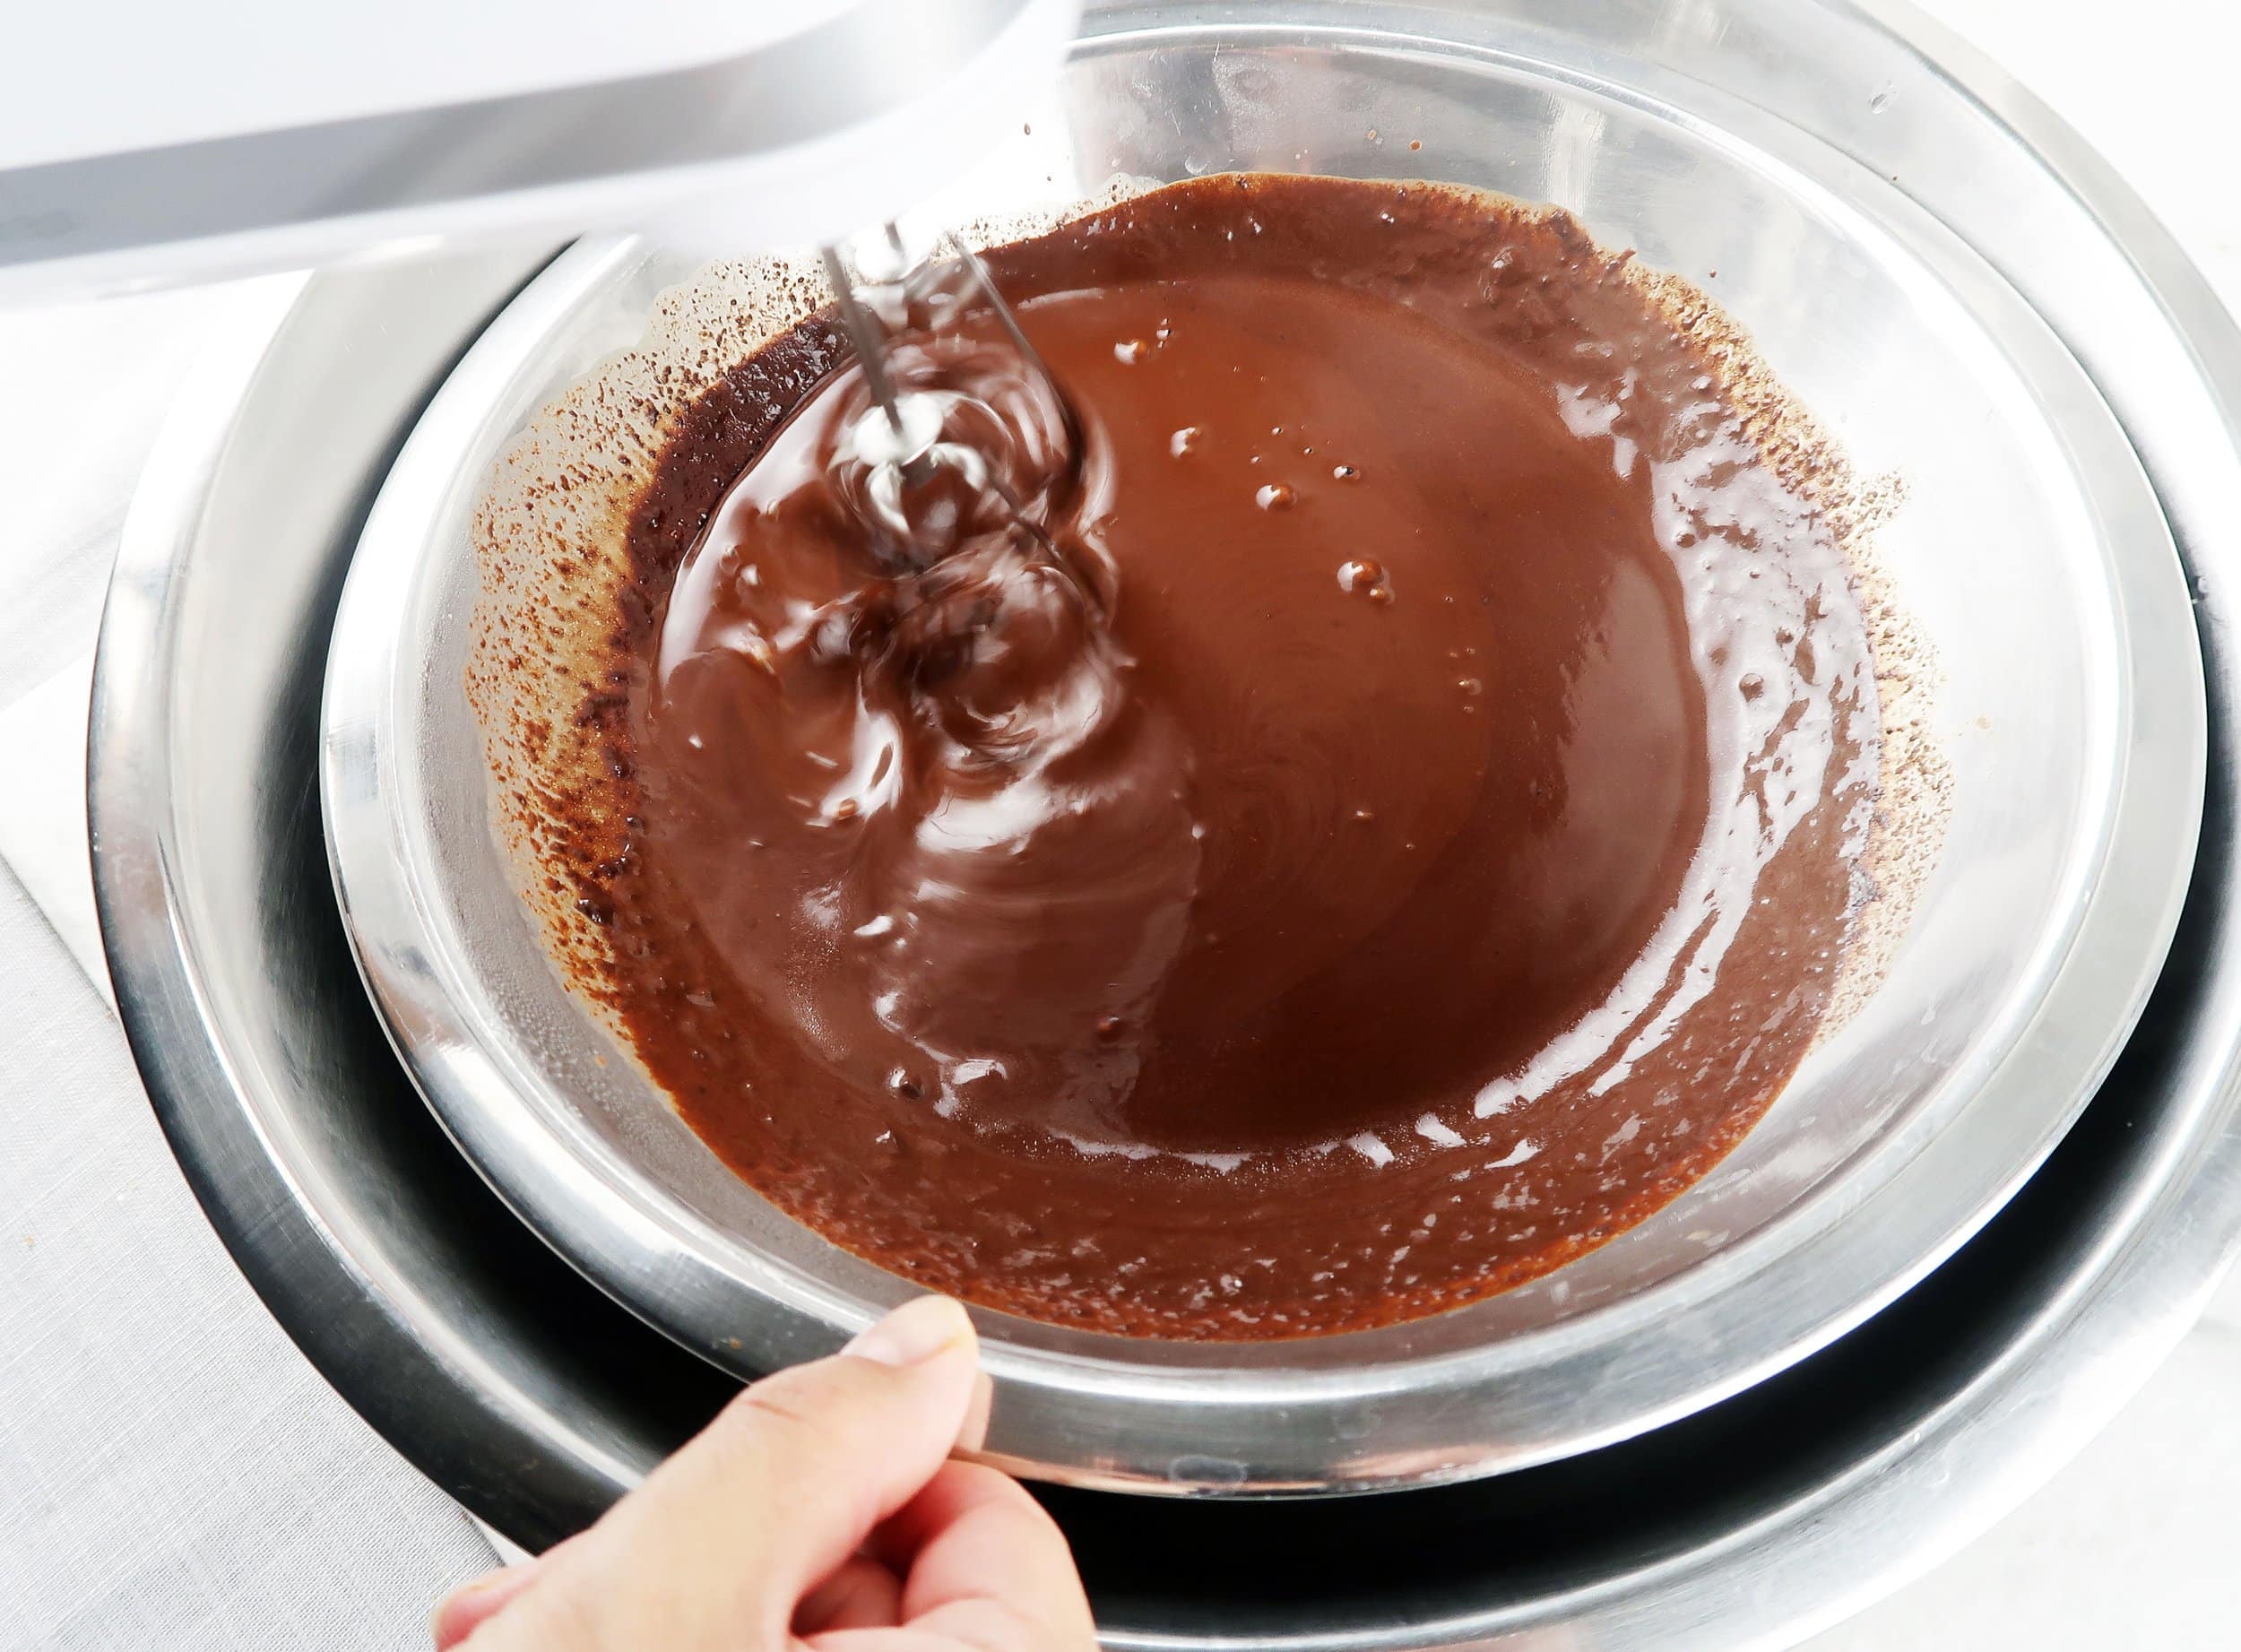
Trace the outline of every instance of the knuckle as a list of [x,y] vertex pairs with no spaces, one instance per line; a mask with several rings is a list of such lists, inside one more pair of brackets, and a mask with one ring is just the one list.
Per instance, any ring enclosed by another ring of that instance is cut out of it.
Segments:
[[742,1409],[765,1426],[800,1432],[814,1437],[828,1432],[832,1421],[829,1405],[819,1405],[815,1400],[782,1388],[766,1391],[759,1385],[743,1396]]
[[725,1420],[731,1433],[760,1441],[765,1449],[791,1457],[844,1448],[868,1397],[856,1373],[838,1369],[832,1361],[778,1372],[750,1386],[728,1406]]
[[1022,1523],[1064,1546],[1064,1532],[1050,1511],[1016,1478],[990,1465],[973,1463],[953,1463],[949,1470],[979,1485],[1007,1518]]

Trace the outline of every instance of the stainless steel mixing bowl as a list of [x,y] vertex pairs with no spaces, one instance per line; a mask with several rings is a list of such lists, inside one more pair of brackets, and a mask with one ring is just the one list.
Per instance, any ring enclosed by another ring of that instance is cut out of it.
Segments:
[[[1745,1146],[1698,1189],[1602,1250],[1502,1298],[1407,1327],[1294,1344],[1210,1347],[1132,1342],[982,1316],[999,1389],[991,1452],[1030,1473],[1086,1483],[1198,1492],[1371,1489],[1483,1475],[1582,1451],[1691,1412],[1796,1361],[1903,1292],[2001,1206],[2075,1118],[2130,1028],[2164,956],[2191,864],[2203,786],[2204,703],[2191,609],[2167,526],[2126,432],[2042,309],[2050,279],[2088,313],[2103,250],[2024,277],[1974,245],[1977,217],[2009,210],[1996,192],[1910,179],[1973,108],[1921,60],[1832,21],[1807,56],[1774,20],[1712,5],[1640,4],[1577,18],[1558,8],[1401,4],[1100,7],[1051,115],[944,203],[959,219],[1089,192],[1114,171],[1164,178],[1239,166],[1449,178],[1571,207],[1595,232],[1711,290],[1869,471],[1900,475],[1908,493],[1880,553],[1941,661],[1939,723],[1957,780],[1946,845],[1891,976],[1865,1009],[1815,1053]],[[825,1351],[909,1289],[779,1216],[708,1155],[553,978],[516,907],[487,817],[477,733],[459,692],[473,585],[465,522],[495,452],[544,400],[638,333],[656,293],[689,273],[650,247],[613,241],[572,250],[529,287],[467,354],[406,442],[367,524],[338,618],[326,686],[323,780],[336,878],[360,962],[409,1067],[454,1138],[523,1217],[597,1283],[687,1345],[740,1373]]]
[[[1792,1644],[1950,1553],[2043,1480],[2131,1394],[2196,1312],[2241,1241],[2241,863],[2237,861],[2241,547],[2241,331],[2137,199],[2043,107],[1897,1],[1724,0],[1700,29],[1767,67],[1763,98],[1800,116],[1832,94],[1780,65],[1830,63],[1893,91],[1903,125],[1858,119],[1835,140],[1886,172],[1934,153],[1914,186],[1930,209],[1970,221],[1972,243],[2029,290],[2126,427],[2165,506],[2188,570],[2213,701],[2211,785],[2197,869],[2172,956],[2119,1063],[2053,1156],[1990,1224],[1916,1290],[1813,1357],[1677,1424],[1527,1472],[1380,1498],[1190,1502],[1043,1487],[1085,1570],[1106,1646],[1145,1652],[1408,1652],[1498,1646],[1523,1652],[1764,1652]],[[434,385],[543,258],[541,248],[504,249],[324,275],[220,329],[152,458],[128,518],[104,622],[89,757],[97,888],[117,999],[155,1111],[221,1237],[303,1352],[384,1437],[473,1511],[533,1549],[579,1528],[704,1420],[731,1390],[719,1372],[605,1298],[511,1216],[447,1140],[385,1043],[335,915],[317,800],[318,691],[340,584],[371,497]],[[1574,20],[1615,50],[1663,35],[1666,6],[1610,4]]]

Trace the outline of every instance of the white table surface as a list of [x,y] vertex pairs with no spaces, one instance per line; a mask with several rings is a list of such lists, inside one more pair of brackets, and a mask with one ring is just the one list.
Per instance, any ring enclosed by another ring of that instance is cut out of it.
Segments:
[[[0,1648],[410,1648],[422,1645],[425,1602],[488,1553],[458,1514],[343,1407],[258,1308],[196,1213],[140,1095],[119,1032],[77,964],[101,982],[85,867],[82,748],[87,674],[107,568],[139,463],[212,316],[241,297],[222,289],[0,316],[0,745],[12,774],[0,799]],[[2111,1427],[2051,1483],[1960,1555],[1812,1644],[1812,1652],[2054,1652],[2241,1648],[2241,1575],[2232,1560],[2241,1490],[2241,1286],[2230,1283],[2202,1324]],[[2241,308],[2241,191],[2231,172],[2241,128],[2241,16],[2223,0],[1935,0],[1925,9],[1987,51],[2063,113],[2133,181],[2237,308]],[[60,1146],[97,1130],[110,1159],[91,1167]]]

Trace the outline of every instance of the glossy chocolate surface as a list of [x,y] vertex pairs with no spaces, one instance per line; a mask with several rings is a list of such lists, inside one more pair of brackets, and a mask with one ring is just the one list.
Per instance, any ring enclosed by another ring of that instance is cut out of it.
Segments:
[[715,1151],[782,1208],[883,1266],[993,1307],[1143,1336],[1266,1338],[1379,1325],[1460,1303],[1546,1271],[1651,1213],[1718,1162],[1777,1093],[1814,1035],[1841,951],[1876,766],[1869,652],[1831,532],[1759,450],[1706,353],[1630,267],[1562,217],[1459,191],[1311,178],[1222,177],[1155,191],[990,255],[997,278],[1084,422],[1077,470],[1016,418],[1017,358],[985,322],[923,346],[960,395],[950,411],[1028,519],[961,485],[920,495],[913,536],[877,532],[848,489],[868,393],[825,322],[809,320],[739,368],[679,421],[636,519],[610,685],[583,710],[607,738],[629,840],[584,891],[616,961],[600,987],[644,1063]]

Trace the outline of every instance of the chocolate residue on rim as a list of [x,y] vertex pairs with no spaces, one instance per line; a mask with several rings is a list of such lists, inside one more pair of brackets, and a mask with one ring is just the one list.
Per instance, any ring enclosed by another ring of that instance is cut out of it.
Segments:
[[[1840,995],[1854,924],[1877,866],[1878,672],[1844,550],[1872,504],[1701,296],[1596,247],[1569,217],[1456,189],[1224,177],[1130,198],[991,257],[1031,333],[1092,418],[1096,476],[1058,535],[1110,561],[1120,731],[1064,776],[1111,832],[947,869],[999,874],[953,912],[928,907],[927,826],[946,799],[804,783],[861,746],[868,705],[893,730],[940,726],[952,679],[917,662],[871,696],[845,643],[778,686],[766,656],[789,567],[802,596],[940,618],[942,597],[813,532],[773,541],[725,499],[797,405],[850,394],[845,352],[815,316],[640,393],[625,417],[659,433],[634,483],[576,473],[586,558],[573,599],[610,616],[479,628],[470,685],[500,781],[501,824],[550,949],[706,1141],[773,1202],[847,1248],[935,1287],[1034,1317],[1147,1336],[1248,1338],[1356,1329],[1455,1306],[1544,1273],[1651,1214],[1724,1156],[1777,1094]],[[518,601],[541,553],[500,512],[482,523],[486,595]],[[679,569],[695,570],[697,609],[677,619]],[[783,588],[752,599],[740,576],[749,561]],[[890,949],[930,936],[931,968]],[[1036,910],[1069,914],[1037,947]],[[811,309],[803,286],[769,313]]]

